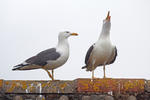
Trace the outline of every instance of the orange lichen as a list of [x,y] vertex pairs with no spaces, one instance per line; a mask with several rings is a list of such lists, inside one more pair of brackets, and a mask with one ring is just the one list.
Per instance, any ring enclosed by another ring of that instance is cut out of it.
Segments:
[[27,89],[27,85],[26,81],[22,81],[21,84],[22,84],[22,88],[23,90]]
[[34,92],[32,91],[36,88],[33,86],[33,82],[32,84],[28,84],[28,88],[30,92]]
[[[101,92],[103,93],[111,91],[116,92],[122,93],[127,92],[142,92],[144,91],[145,81],[144,79],[113,79],[109,78],[111,79],[95,79],[91,81],[91,79],[78,79],[77,82],[77,92]],[[11,92],[15,92],[16,94],[16,90],[21,90],[26,91],[26,89],[31,93],[37,92],[37,89],[41,88],[42,90],[43,91],[48,91],[54,93],[58,92],[63,93],[67,90],[66,87],[69,87],[71,83],[67,81],[63,82],[56,82],[38,81],[21,81],[17,80],[13,81],[6,81],[0,80],[0,86],[1,88],[3,84],[5,84],[6,92],[11,93]],[[50,89],[45,89],[47,88],[49,88]],[[42,89],[43,87],[44,89]]]
[[53,84],[49,82],[48,82],[47,85],[47,87],[49,87]]
[[42,83],[41,87],[43,88],[44,87],[48,85],[47,83]]
[[5,85],[9,85],[9,81],[7,81],[6,80]]
[[53,86],[52,91],[53,92],[55,93],[57,91],[56,86]]
[[64,84],[60,84],[59,86],[62,90],[63,89],[67,86],[67,83],[62,83]]
[[96,79],[92,81],[89,79],[79,79],[78,82],[78,91],[81,92],[86,92],[84,91],[91,92],[102,92],[117,91],[119,92],[123,91],[121,92],[131,91],[140,92],[144,91],[144,83],[145,81],[141,79],[142,80],[138,79],[140,80],[132,79]]
[[3,85],[3,80],[0,80],[0,87],[4,86]]
[[12,92],[15,88],[16,87],[16,83],[13,82],[10,87],[11,88],[8,88],[7,92]]

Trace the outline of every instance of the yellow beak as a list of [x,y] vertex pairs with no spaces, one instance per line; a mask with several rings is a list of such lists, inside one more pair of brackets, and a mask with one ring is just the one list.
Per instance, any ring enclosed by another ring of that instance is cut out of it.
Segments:
[[79,35],[76,33],[71,33],[71,35],[75,36]]
[[106,18],[106,20],[110,20],[111,16],[110,17],[110,12],[109,10]]

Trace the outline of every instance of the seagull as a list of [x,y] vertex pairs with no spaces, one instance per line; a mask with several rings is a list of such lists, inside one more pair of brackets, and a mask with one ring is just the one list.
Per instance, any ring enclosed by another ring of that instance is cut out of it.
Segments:
[[111,64],[115,61],[117,54],[117,50],[116,46],[112,45],[111,41],[110,40],[110,34],[111,22],[111,18],[109,10],[106,18],[106,19],[103,20],[103,24],[101,33],[99,39],[88,49],[85,59],[85,66],[81,68],[83,69],[86,68],[86,71],[92,71],[92,81],[94,78],[94,70],[99,66],[103,66],[103,70],[104,74],[103,78],[106,78],[105,71],[105,66]]
[[[14,66],[12,70],[25,70],[40,69],[44,69],[48,74],[51,79],[54,80],[54,69],[55,69],[65,64],[68,59],[69,55],[69,48],[68,37],[72,36],[76,36],[79,34],[75,33],[72,33],[68,31],[62,31],[64,32],[60,32],[58,36],[58,43],[56,47],[45,50],[30,58],[26,60],[22,63],[18,65]],[[51,74],[48,70],[51,70],[52,72]]]

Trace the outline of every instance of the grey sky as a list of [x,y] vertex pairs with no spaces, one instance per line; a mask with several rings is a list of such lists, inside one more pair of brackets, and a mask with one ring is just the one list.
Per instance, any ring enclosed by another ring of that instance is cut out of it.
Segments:
[[[13,80],[18,79],[26,79],[28,80],[33,79],[37,80],[46,79],[44,80],[50,79],[45,71],[40,69],[36,70],[26,71],[11,71],[13,66],[22,62],[28,58],[34,55],[43,50],[53,47],[57,44],[57,37],[60,30],[66,29],[70,31],[79,33],[79,37],[73,37],[69,38],[70,50],[70,57],[66,64],[59,68],[55,70],[55,79],[62,79],[66,80],[79,78],[91,78],[91,73],[81,69],[84,64],[85,55],[88,49],[99,37],[102,25],[102,21],[106,16],[108,10],[110,10],[111,20],[112,24],[111,31],[111,39],[113,43],[117,46],[118,52],[118,56],[114,64],[110,65],[106,67],[106,73],[107,77],[120,78],[143,78],[150,79],[150,0],[1,0],[0,3],[0,56],[1,54],[0,61],[1,62],[0,69],[0,79],[9,79]],[[98,67],[95,72],[95,77],[103,77],[103,72],[102,67]]]

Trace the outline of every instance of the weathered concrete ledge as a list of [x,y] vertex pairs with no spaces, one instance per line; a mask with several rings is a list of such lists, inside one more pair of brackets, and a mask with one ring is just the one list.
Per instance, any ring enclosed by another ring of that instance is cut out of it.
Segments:
[[[146,100],[145,98],[149,98],[148,100],[150,99],[150,82],[149,80],[141,79],[121,79],[107,78],[105,79],[96,79],[92,81],[91,79],[78,79],[70,81],[59,80],[53,81],[47,81],[39,80],[41,81],[15,80],[0,80],[0,100],[5,100],[9,99],[18,100],[26,100],[27,98],[31,100],[49,100],[47,99],[54,100],[103,100],[130,100],[130,97],[131,98],[136,98],[131,100]],[[102,99],[97,99],[99,98],[104,98]],[[6,98],[8,99],[3,99]],[[110,99],[105,99],[108,98]]]

